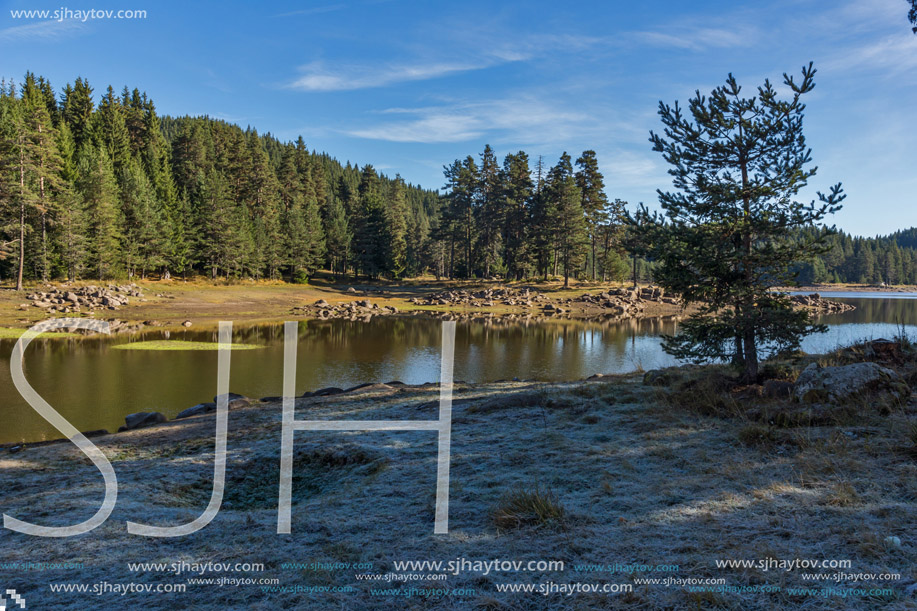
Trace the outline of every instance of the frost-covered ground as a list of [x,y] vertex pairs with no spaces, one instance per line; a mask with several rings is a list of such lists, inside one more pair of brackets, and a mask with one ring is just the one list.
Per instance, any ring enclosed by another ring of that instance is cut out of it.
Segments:
[[[193,520],[208,504],[213,470],[213,414],[95,440],[116,467],[120,488],[117,507],[108,522],[91,533],[68,539],[44,539],[0,530],[0,585],[24,595],[31,609],[597,609],[826,609],[915,608],[917,597],[909,587],[917,581],[917,480],[913,404],[885,416],[869,416],[854,425],[772,429],[737,418],[702,417],[634,376],[562,384],[508,383],[456,387],[452,437],[450,534],[433,535],[437,443],[435,432],[296,432],[292,535],[276,535],[281,405],[263,404],[231,412],[226,496],[220,514],[202,531],[177,539],[152,539],[127,534],[125,521],[171,526]],[[102,477],[74,446],[65,443],[0,454],[2,512],[37,524],[59,525],[81,521],[94,513],[102,497]],[[298,419],[436,419],[438,387],[374,387],[368,391],[297,401]],[[396,561],[455,561],[564,561],[564,570],[502,571],[473,567],[440,581],[437,570],[396,568]],[[844,569],[717,568],[717,560],[784,561],[797,559],[851,560]],[[633,591],[613,593],[513,593],[497,591],[507,584],[552,588],[609,584]],[[803,578],[808,573],[900,573],[900,580],[855,582],[852,576],[821,582]],[[724,579],[705,593],[685,586],[637,583],[637,579]],[[114,589],[129,584],[185,584],[184,593],[119,593]],[[206,571],[206,563],[264,563],[264,571]],[[184,563],[181,575],[169,570],[130,570],[128,563]],[[53,593],[48,585],[82,583],[103,593]],[[80,568],[16,568],[12,563],[83,563]],[[421,574],[407,583],[357,577],[394,574]],[[231,585],[230,579],[279,580],[274,584]],[[200,578],[224,579],[225,585],[188,583]],[[892,588],[865,596],[851,589]],[[614,564],[642,569],[611,572]],[[761,585],[777,592],[748,591]],[[809,586],[808,594],[788,590]]]

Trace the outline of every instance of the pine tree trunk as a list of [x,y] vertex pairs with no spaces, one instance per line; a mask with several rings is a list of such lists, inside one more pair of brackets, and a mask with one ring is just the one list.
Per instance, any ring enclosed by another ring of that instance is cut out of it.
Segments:
[[757,349],[755,341],[755,331],[752,329],[747,329],[744,334],[744,350],[745,366],[743,379],[746,383],[751,384],[757,382],[758,372],[758,362]]
[[25,186],[24,177],[25,173],[24,166],[24,157],[22,137],[21,134],[19,138],[20,150],[20,162],[19,166],[20,182],[20,208],[19,231],[19,258],[17,276],[16,290],[20,292],[23,288],[23,275],[25,255]]
[[38,127],[39,137],[39,150],[41,154],[40,159],[39,183],[41,211],[42,243],[42,251],[41,270],[42,280],[47,283],[48,277],[47,238],[46,223],[45,191],[44,176],[44,167],[45,163],[44,156],[44,138],[42,134],[42,127],[39,123]]

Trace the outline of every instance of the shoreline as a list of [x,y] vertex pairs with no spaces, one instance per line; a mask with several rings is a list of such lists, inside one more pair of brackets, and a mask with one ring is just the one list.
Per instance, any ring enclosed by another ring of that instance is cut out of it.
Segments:
[[[666,317],[679,317],[689,314],[675,301],[660,293],[657,297],[629,296],[628,283],[591,284],[578,282],[566,290],[557,282],[542,283],[528,282],[508,283],[471,281],[435,282],[415,281],[391,284],[336,284],[317,282],[313,285],[295,285],[278,282],[243,283],[227,285],[172,280],[137,283],[142,295],[118,306],[99,308],[92,314],[99,319],[115,319],[125,332],[151,326],[168,330],[189,326],[212,327],[221,319],[252,323],[267,323],[287,320],[322,319],[322,313],[314,305],[323,302],[329,310],[351,309],[346,315],[393,314],[452,316],[457,318],[500,317],[540,320],[560,319],[601,320]],[[38,290],[59,289],[63,295],[69,290],[93,285],[89,281],[71,284],[33,286],[19,294],[11,290],[0,290],[0,327],[13,330],[25,328],[52,315],[32,305],[26,297]],[[809,293],[835,291],[855,294],[880,290],[890,294],[903,293],[917,287],[898,287],[882,289],[860,285],[821,285],[778,289]],[[512,293],[528,292],[537,298],[475,298],[471,296],[502,290]],[[460,295],[452,300],[440,299],[443,294]],[[652,290],[652,285],[641,285],[637,291]],[[369,310],[356,304],[366,301],[371,303]],[[66,303],[47,305],[63,309]]]

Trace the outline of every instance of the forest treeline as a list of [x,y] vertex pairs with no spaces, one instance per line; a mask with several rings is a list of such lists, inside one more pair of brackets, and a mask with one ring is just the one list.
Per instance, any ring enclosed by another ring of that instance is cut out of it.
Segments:
[[[82,77],[57,92],[45,78],[28,73],[21,84],[0,83],[0,280],[98,279],[168,277],[173,275],[305,281],[319,269],[364,277],[395,279],[427,274],[451,278],[540,278],[553,277],[619,280],[632,275],[648,280],[654,263],[640,257],[639,233],[629,231],[621,219],[627,203],[607,196],[595,152],[587,149],[575,159],[565,153],[551,166],[520,151],[499,159],[490,147],[444,167],[445,188],[428,190],[379,173],[370,165],[358,167],[307,148],[302,138],[290,143],[210,117],[159,117],[152,100],[138,89],[106,90],[96,102],[91,85]],[[911,229],[883,238],[854,238],[842,233],[828,237],[829,252],[799,265],[801,282],[917,283],[917,230]]]

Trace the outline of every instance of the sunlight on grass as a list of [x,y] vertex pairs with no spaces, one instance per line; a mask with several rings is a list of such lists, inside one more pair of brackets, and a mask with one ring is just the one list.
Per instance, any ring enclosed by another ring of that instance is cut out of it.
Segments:
[[[151,341],[144,341],[121,344],[113,346],[114,349],[127,350],[162,351],[185,351],[218,350],[219,346],[218,342],[205,342],[173,340],[153,340]],[[244,350],[265,348],[261,345],[232,343],[231,350]]]
[[[27,330],[20,328],[14,328],[0,327],[0,339],[18,339]],[[86,337],[83,335],[66,332],[46,332],[38,335],[37,338],[75,338]]]

